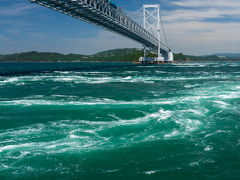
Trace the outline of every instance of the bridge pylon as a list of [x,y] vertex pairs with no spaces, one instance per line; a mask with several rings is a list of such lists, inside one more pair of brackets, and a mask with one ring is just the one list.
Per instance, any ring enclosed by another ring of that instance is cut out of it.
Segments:
[[168,53],[167,53],[164,58],[161,52],[161,26],[160,5],[143,5],[143,25],[144,29],[145,29],[157,38],[158,42],[157,49],[156,54],[157,52],[157,57],[154,58],[146,57],[146,46],[144,46],[144,57],[140,57],[142,58],[138,59],[144,63],[144,61],[148,61],[146,63],[150,62],[161,63],[159,62],[173,61],[173,54],[170,49],[169,51],[168,49]]

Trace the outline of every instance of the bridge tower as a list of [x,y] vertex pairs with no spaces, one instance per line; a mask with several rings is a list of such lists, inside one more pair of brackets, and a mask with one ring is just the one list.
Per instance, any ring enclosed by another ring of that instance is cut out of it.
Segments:
[[161,45],[161,39],[160,22],[160,6],[158,5],[143,5],[143,23],[144,29],[145,29],[151,33],[156,37],[157,37],[158,41],[158,48],[157,52],[158,56],[156,60],[159,61],[164,61],[164,59],[160,51]]
[[141,60],[139,61],[146,62],[152,62],[150,61],[156,62],[173,61],[173,55],[170,49],[168,53],[166,58],[166,56],[163,57],[161,53],[161,24],[159,24],[163,22],[161,22],[160,9],[160,5],[143,5],[143,25],[144,29],[145,29],[156,37],[158,41],[157,54],[158,56],[155,58],[150,58],[146,57],[147,53],[146,52],[146,48],[147,48],[144,44],[144,57],[139,59]]

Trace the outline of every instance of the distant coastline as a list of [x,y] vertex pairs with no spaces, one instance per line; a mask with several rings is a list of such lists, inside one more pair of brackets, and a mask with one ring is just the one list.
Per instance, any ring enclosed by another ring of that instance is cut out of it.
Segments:
[[[46,52],[35,52],[37,51],[19,53],[3,55],[0,55],[0,62],[134,62],[138,62],[139,57],[143,56],[143,50],[134,48],[127,48],[123,49],[117,49],[106,51],[100,52],[92,55],[72,54],[65,54]],[[174,55],[175,62],[198,62],[221,61],[240,61],[240,54],[221,53],[213,55],[205,56],[195,56],[185,55],[181,53],[175,54]],[[150,56],[155,56],[154,54],[150,54]]]

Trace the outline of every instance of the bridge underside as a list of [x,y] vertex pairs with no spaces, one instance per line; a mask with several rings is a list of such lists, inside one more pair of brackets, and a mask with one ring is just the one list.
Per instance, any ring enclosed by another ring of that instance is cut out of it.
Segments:
[[[73,17],[79,19],[80,19],[108,30],[125,36],[140,43],[153,50],[157,50],[158,46],[158,40],[141,26],[124,14],[120,10],[116,8],[111,6],[106,0],[30,0],[30,1],[57,11]],[[161,52],[163,55],[167,53],[169,49],[163,45],[163,48],[161,48]]]

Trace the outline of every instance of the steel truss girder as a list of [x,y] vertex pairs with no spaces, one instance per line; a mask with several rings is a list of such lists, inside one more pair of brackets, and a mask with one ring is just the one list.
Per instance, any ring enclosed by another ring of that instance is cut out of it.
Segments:
[[[49,8],[62,13],[98,26],[110,31],[123,35],[140,43],[151,49],[157,50],[158,46],[158,40],[150,33],[141,26],[134,21],[119,10],[113,7],[105,0],[30,0],[30,1]],[[169,50],[165,48],[160,50],[165,53]]]

